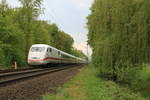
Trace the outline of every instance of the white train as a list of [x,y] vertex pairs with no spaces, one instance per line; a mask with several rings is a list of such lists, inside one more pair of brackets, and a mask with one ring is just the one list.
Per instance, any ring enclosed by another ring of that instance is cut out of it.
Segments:
[[86,60],[84,59],[82,59],[78,57],[76,57],[72,55],[57,49],[51,46],[44,44],[34,44],[36,45],[32,45],[29,51],[28,58],[28,64],[31,65],[40,65],[55,64],[75,64],[86,63]]

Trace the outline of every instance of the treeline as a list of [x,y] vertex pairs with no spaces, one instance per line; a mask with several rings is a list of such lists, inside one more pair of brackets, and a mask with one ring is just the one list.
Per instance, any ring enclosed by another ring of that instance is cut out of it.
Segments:
[[135,80],[136,74],[138,70],[142,69],[145,64],[149,64],[150,62],[150,0],[95,0],[91,8],[91,13],[88,17],[88,27],[89,31],[88,38],[88,42],[91,46],[93,49],[92,61],[95,66],[99,67],[101,75],[114,80],[115,81],[121,81],[129,83],[133,80]]
[[73,47],[74,40],[71,36],[64,32],[59,29],[56,24],[50,24],[47,22],[42,20],[38,20],[39,15],[43,12],[41,7],[42,1],[43,0],[19,0],[20,4],[21,2],[21,7],[15,8],[13,8],[9,7],[5,0],[2,0],[2,3],[0,3],[0,63],[4,66],[10,66],[15,62],[13,61],[17,61],[18,65],[21,66],[26,66],[27,57],[29,49],[32,44],[47,44],[55,47],[59,49],[72,54],[75,55],[83,57],[85,55],[80,51],[76,50]]

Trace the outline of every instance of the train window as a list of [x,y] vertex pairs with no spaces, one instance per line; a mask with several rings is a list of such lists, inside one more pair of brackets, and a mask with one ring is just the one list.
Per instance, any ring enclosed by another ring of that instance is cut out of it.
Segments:
[[32,47],[31,50],[33,52],[43,52],[45,49],[45,47]]
[[63,54],[62,57],[65,58],[71,58],[67,55]]
[[52,52],[52,50],[53,49],[49,48],[49,52]]

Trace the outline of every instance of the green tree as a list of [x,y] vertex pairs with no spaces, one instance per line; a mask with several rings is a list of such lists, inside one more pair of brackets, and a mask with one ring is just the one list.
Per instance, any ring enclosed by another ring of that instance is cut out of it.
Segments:
[[19,26],[23,31],[25,35],[25,39],[24,44],[26,55],[28,54],[28,51],[30,47],[34,42],[34,40],[33,42],[34,38],[33,35],[34,37],[33,26],[34,22],[38,17],[41,12],[41,6],[42,0],[19,0],[21,3],[22,5],[23,6],[17,9],[16,20],[19,24]]
[[[50,24],[47,22],[42,20],[38,20],[39,15],[40,15],[42,10],[41,8],[42,0],[19,0],[22,5],[21,7],[16,8],[12,8],[8,6],[6,2],[2,2],[2,4],[0,4],[0,56],[1,54],[0,60],[0,64],[2,64],[6,66],[11,66],[16,60],[20,67],[21,66],[25,66],[26,64],[28,52],[31,45],[36,44],[46,44],[51,45],[55,47],[68,53],[72,53],[73,52],[72,47],[73,49],[73,42],[74,42],[72,37],[66,33],[62,31],[60,31],[56,24]],[[82,55],[81,54],[81,52],[76,50],[74,54]]]
[[108,75],[114,79],[112,80],[119,81],[128,81],[131,76],[134,76],[131,71],[142,68],[143,64],[146,64],[150,62],[150,51],[149,38],[150,30],[149,32],[150,20],[149,22],[150,14],[150,1],[140,0],[141,1],[133,0],[125,0],[127,1],[121,0],[95,0],[95,1],[91,9],[92,13],[88,16],[88,27],[89,31],[88,38],[89,38],[88,42],[91,46],[93,49],[93,53],[92,57],[93,63],[94,65],[99,67],[100,69],[101,74],[106,75]]
[[11,17],[13,16],[14,12],[14,10],[10,8],[8,8],[7,4],[6,6],[3,4],[1,4],[0,7],[0,13],[1,11],[0,16],[1,14],[0,19],[0,52],[2,56],[1,55],[1,60],[0,62],[6,66],[9,66],[13,64],[15,60],[16,61],[20,62],[19,63],[19,65],[24,65],[25,63],[24,58],[24,54],[21,50],[22,48],[22,44],[21,40],[23,40],[23,34],[22,36],[21,31],[16,24],[13,23],[13,19]]

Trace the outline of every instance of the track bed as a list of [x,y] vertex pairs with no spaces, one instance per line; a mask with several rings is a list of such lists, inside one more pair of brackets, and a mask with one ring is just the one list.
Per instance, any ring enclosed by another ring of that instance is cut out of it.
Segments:
[[68,80],[78,72],[81,67],[82,66],[77,66],[79,67],[71,67],[68,69],[63,70],[52,73],[49,73],[41,76],[29,78],[29,79],[22,81],[18,81],[15,83],[8,85],[7,85],[4,87],[0,87],[0,100],[41,100],[43,95],[48,92],[55,92],[56,88],[60,86]]

